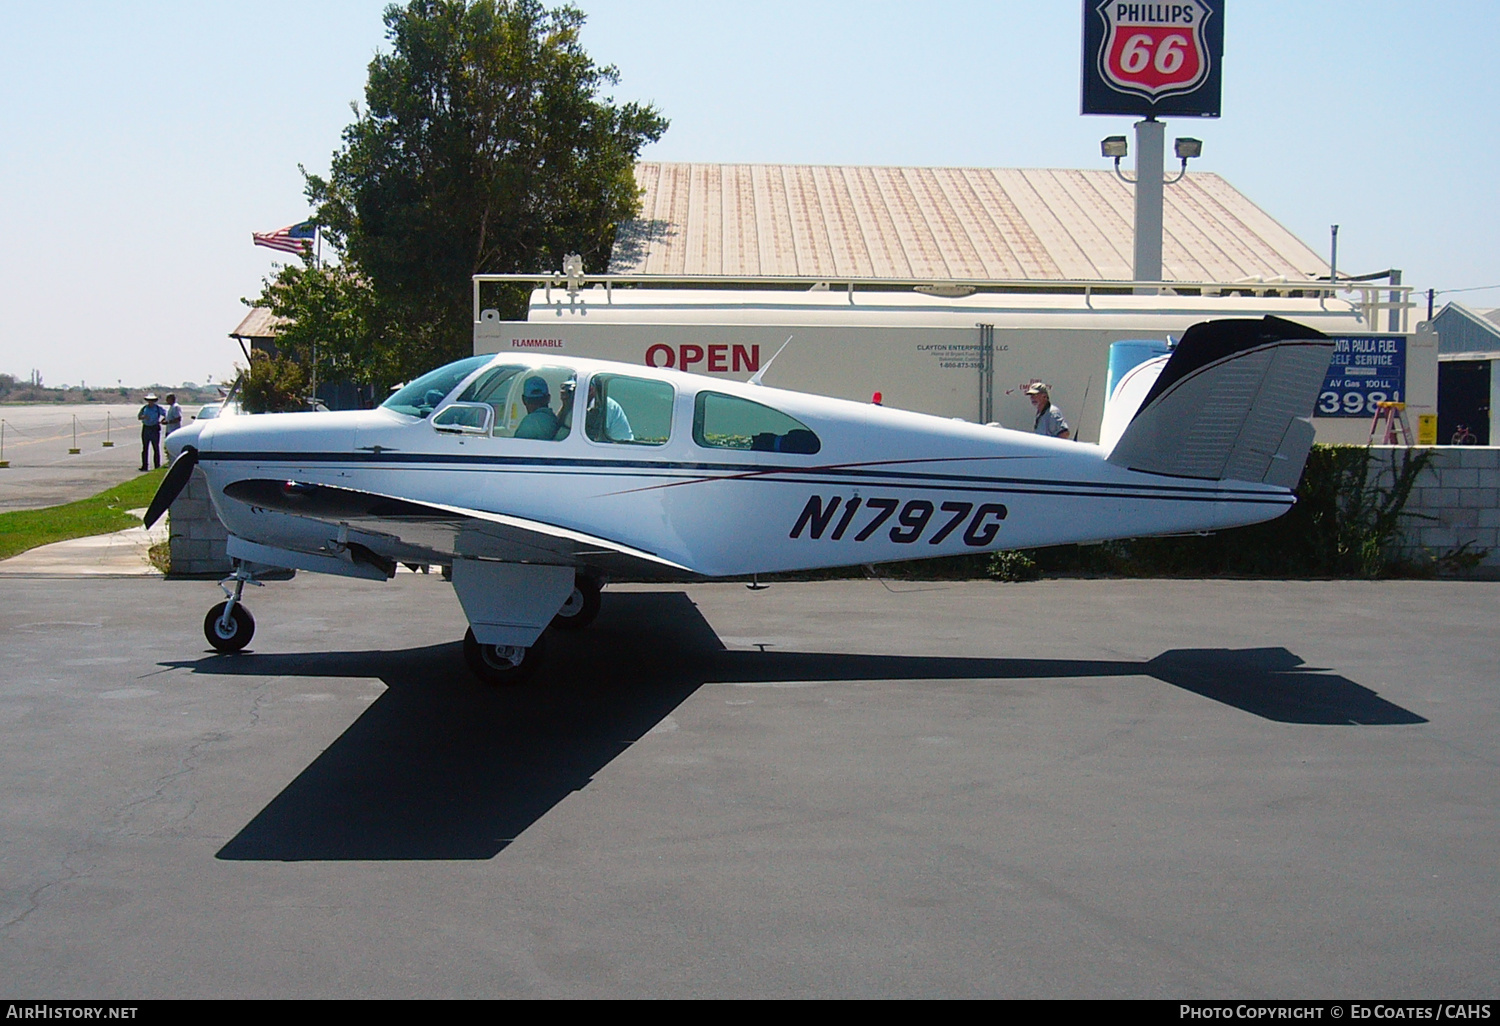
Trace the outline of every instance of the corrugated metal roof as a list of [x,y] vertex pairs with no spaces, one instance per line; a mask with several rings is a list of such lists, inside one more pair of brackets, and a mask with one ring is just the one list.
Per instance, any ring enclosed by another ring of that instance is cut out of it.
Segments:
[[287,319],[276,315],[269,308],[252,307],[240,323],[230,334],[230,338],[274,338],[280,325],[287,323]]
[[[641,218],[620,228],[609,271],[668,275],[886,277],[937,280],[952,278],[1129,280],[1132,275],[1134,200],[1132,188],[1108,170],[1016,169],[642,163],[635,170],[643,192]],[[1217,174],[1191,172],[1165,192],[1163,258],[1165,281],[1235,281],[1255,276],[1301,279],[1328,274],[1328,263]]]
[[1431,320],[1439,335],[1439,357],[1490,358],[1500,350],[1500,311],[1471,309],[1458,302],[1448,302]]

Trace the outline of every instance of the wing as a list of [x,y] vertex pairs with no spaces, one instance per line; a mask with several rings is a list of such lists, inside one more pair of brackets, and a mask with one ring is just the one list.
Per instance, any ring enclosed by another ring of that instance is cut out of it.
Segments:
[[534,520],[445,504],[427,503],[335,486],[301,484],[275,480],[246,479],[225,486],[224,496],[251,506],[327,525],[330,536],[356,531],[359,543],[396,562],[449,562],[455,557],[482,558],[517,563],[537,563],[584,568],[612,580],[677,581],[701,579],[702,575],[664,557],[605,538]]

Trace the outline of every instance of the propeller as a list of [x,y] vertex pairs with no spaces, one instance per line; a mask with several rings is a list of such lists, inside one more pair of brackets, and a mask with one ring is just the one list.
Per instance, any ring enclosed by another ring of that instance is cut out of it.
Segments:
[[149,528],[166,512],[168,508],[186,486],[198,461],[198,450],[191,446],[186,446],[181,452],[162,481],[145,514],[144,525]]

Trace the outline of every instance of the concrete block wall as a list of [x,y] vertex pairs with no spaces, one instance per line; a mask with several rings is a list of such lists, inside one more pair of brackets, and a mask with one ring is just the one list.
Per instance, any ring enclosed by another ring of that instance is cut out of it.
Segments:
[[[1431,448],[1431,461],[1418,478],[1403,513],[1403,553],[1419,561],[1440,557],[1467,544],[1470,552],[1488,550],[1479,565],[1488,570],[1500,570],[1500,447],[1440,446]],[[1400,450],[1394,447],[1376,447],[1372,467],[1376,482],[1387,487],[1393,479],[1392,458],[1399,466]]]
[[209,487],[202,469],[195,468],[187,486],[172,504],[169,514],[169,537],[172,574],[177,575],[228,575],[233,569],[227,550],[227,531],[214,512],[209,496]]

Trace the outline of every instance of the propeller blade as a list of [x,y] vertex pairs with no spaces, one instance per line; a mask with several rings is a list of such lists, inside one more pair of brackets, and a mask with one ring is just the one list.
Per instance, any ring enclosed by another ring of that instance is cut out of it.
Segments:
[[143,525],[150,527],[166,512],[168,508],[186,486],[198,461],[198,450],[190,446],[184,448],[161,483],[146,512]]

